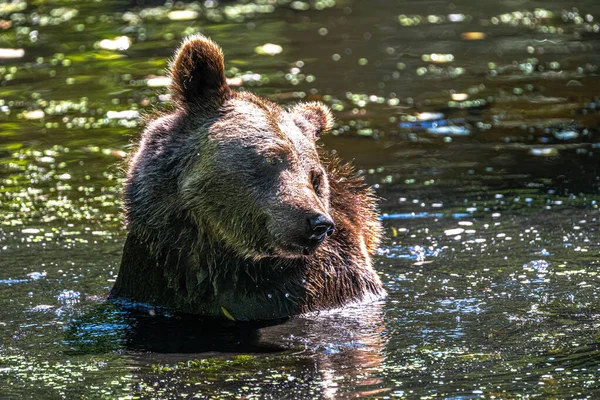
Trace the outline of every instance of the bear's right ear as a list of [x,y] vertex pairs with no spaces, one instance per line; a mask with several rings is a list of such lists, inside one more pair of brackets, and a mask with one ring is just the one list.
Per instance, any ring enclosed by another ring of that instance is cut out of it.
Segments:
[[170,89],[173,100],[176,104],[186,107],[193,106],[204,108],[215,108],[220,106],[230,93],[224,71],[224,58],[221,48],[211,40],[201,35],[193,35],[184,40],[170,65],[170,76],[171,80]]
[[320,102],[309,102],[307,103],[300,103],[294,106],[290,111],[290,112],[295,123],[309,138],[315,141],[323,134],[331,130],[335,122],[330,109],[324,104]]

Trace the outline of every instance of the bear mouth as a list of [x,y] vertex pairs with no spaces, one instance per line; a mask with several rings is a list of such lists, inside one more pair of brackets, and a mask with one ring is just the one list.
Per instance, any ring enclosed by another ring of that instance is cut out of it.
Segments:
[[278,245],[274,252],[276,256],[284,257],[289,258],[298,258],[302,257],[309,256],[315,253],[322,243],[324,241],[312,241],[305,243],[282,243]]
[[301,258],[313,255],[327,240],[334,232],[334,229],[321,235],[303,238],[294,236],[288,237],[282,237],[271,232],[266,235],[256,247],[247,249],[251,255],[249,256],[256,259],[277,257],[284,258]]

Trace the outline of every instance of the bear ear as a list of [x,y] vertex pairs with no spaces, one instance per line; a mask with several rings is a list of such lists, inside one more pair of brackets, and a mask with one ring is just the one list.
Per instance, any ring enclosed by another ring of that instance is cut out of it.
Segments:
[[170,65],[170,76],[171,80],[170,89],[175,103],[181,106],[198,106],[204,108],[213,108],[221,105],[230,92],[224,72],[224,58],[221,48],[211,40],[201,35],[194,35],[185,39],[177,51],[173,60]]
[[334,121],[330,108],[319,102],[310,102],[308,103],[301,103],[294,106],[290,112],[296,125],[310,138],[313,140],[317,140],[321,135],[329,131],[333,126]]

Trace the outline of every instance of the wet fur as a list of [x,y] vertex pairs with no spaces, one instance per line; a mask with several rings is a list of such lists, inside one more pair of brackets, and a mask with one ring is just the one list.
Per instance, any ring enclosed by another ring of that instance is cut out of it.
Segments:
[[[315,141],[332,126],[330,110],[320,103],[302,103],[288,110],[247,92],[233,92],[227,87],[223,70],[223,54],[218,46],[202,36],[194,36],[183,42],[171,66],[171,91],[176,110],[149,123],[129,164],[124,190],[125,216],[129,232],[117,281],[111,293],[112,298],[124,298],[202,315],[241,320],[277,319],[313,311],[338,307],[351,302],[380,297],[384,292],[369,256],[376,250],[381,233],[374,196],[350,167],[317,151]],[[337,231],[308,255],[295,254],[288,246],[298,235],[293,231],[305,214],[314,211],[332,216]],[[285,161],[285,169],[271,170],[255,164],[257,154],[271,159],[271,152]],[[311,175],[323,171],[319,193],[308,189]]]

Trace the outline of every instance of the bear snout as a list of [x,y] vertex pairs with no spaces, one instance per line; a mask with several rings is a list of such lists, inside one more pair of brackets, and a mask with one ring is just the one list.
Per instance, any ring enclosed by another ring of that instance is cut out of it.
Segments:
[[334,233],[335,229],[335,225],[332,219],[328,216],[324,214],[317,214],[308,218],[308,237],[311,242],[315,244],[318,244],[324,241],[326,237],[330,236]]

